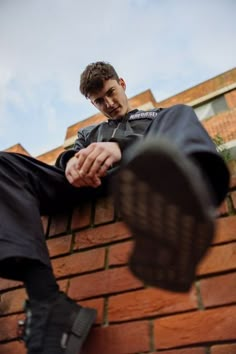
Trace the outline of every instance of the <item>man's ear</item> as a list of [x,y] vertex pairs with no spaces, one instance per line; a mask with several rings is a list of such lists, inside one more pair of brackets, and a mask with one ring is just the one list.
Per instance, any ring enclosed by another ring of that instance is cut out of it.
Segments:
[[119,78],[119,83],[122,87],[124,90],[125,92],[126,88],[126,84],[123,78]]

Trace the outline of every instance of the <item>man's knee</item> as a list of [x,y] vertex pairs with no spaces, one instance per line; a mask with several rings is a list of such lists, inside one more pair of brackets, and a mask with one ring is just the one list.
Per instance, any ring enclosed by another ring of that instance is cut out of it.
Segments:
[[8,152],[2,151],[0,151],[0,163],[4,162],[5,161],[11,160],[12,156],[10,155],[13,154]]
[[194,115],[195,118],[195,113],[192,107],[188,106],[184,104],[177,104],[169,108],[169,112],[173,113],[177,117],[182,117],[186,115]]
[[150,133],[153,134],[153,132],[162,135],[164,134],[168,136],[178,134],[182,135],[182,134],[186,133],[186,127],[192,127],[193,121],[195,126],[196,122],[198,125],[198,120],[193,109],[186,105],[182,104],[178,104],[164,109],[159,113],[158,119],[154,120],[149,129]]
[[8,157],[10,153],[9,152],[1,151],[0,152],[0,158],[8,158]]
[[20,155],[16,154],[18,153],[13,153],[2,151],[0,153],[0,173],[6,170],[16,171],[16,166],[18,170],[18,168],[20,165]]

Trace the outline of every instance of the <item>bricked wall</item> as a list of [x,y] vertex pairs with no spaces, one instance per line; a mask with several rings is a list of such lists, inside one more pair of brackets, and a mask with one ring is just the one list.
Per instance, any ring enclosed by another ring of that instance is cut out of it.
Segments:
[[[83,305],[94,307],[98,310],[98,317],[84,348],[83,354],[136,354],[141,353],[186,354],[236,354],[236,348],[236,176],[232,180],[230,194],[221,207],[216,237],[209,253],[199,267],[197,280],[188,294],[171,293],[160,289],[147,288],[129,272],[127,265],[128,256],[132,247],[132,239],[130,233],[122,222],[116,216],[111,198],[104,198],[76,208],[69,215],[58,215],[42,219],[55,274],[62,290]],[[21,283],[0,279],[0,354],[25,354],[24,345],[16,340],[16,321],[22,317],[22,304],[26,295]]]
[[220,113],[216,116],[214,116],[201,122],[212,138],[213,138],[217,135],[221,136],[224,140],[224,142],[227,142],[232,140],[236,140],[236,108],[232,109],[232,110],[221,113]]

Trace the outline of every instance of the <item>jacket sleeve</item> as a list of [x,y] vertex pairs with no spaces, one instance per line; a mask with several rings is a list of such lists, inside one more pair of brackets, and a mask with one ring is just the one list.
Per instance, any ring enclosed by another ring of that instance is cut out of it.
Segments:
[[78,130],[78,135],[73,147],[74,148],[72,148],[61,153],[57,158],[55,164],[58,167],[64,170],[66,169],[67,162],[75,155],[75,153],[84,148],[87,146],[83,130],[79,131]]
[[121,151],[123,153],[126,148],[131,146],[133,143],[137,142],[143,138],[143,136],[141,135],[135,134],[124,137],[115,137],[110,139],[110,142],[116,142],[118,144]]

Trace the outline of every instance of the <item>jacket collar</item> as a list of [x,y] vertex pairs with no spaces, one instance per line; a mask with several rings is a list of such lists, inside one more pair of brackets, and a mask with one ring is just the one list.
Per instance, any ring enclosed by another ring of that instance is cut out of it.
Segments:
[[137,113],[140,110],[136,109],[134,109],[130,111],[125,115],[121,118],[118,119],[114,119],[108,118],[108,123],[115,122],[119,123],[119,122],[128,120],[130,115]]

